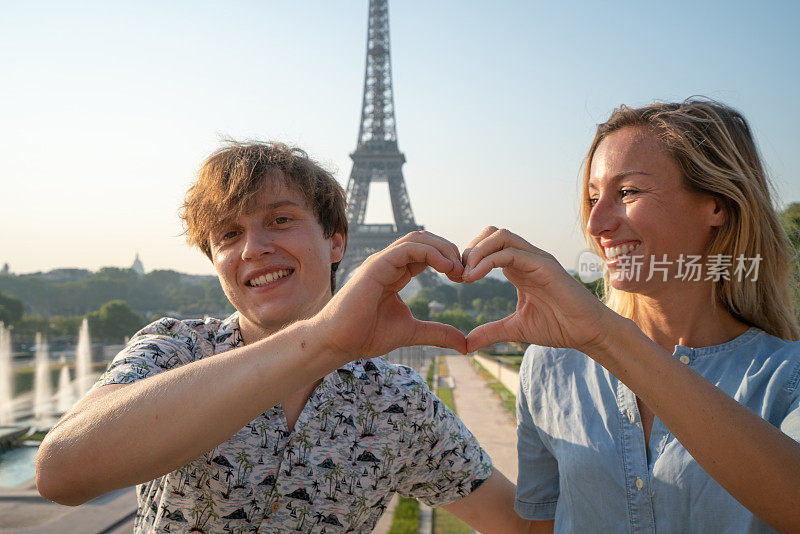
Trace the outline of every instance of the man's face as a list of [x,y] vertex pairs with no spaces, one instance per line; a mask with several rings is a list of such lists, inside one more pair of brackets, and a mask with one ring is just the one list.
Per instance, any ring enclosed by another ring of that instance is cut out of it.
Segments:
[[240,313],[240,325],[243,339],[248,343],[258,340],[297,320],[309,317],[321,310],[331,297],[330,280],[331,264],[341,260],[344,248],[344,238],[340,233],[325,239],[321,226],[302,194],[284,184],[281,178],[266,180],[264,188],[253,204],[254,209],[221,225],[210,237],[212,259],[224,291],[233,305]]

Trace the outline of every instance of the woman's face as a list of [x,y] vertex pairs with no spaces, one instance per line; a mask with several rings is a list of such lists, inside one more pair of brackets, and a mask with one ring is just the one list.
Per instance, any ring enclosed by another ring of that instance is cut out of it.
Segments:
[[[688,269],[686,262],[692,257],[701,256],[699,264],[705,264],[707,247],[716,227],[724,223],[724,213],[712,196],[688,191],[678,166],[652,133],[641,127],[626,127],[607,136],[598,146],[591,162],[588,189],[591,209],[586,228],[602,249],[605,262],[610,271],[612,287],[624,291],[654,295],[665,290],[673,291],[683,284],[698,286],[682,278]],[[703,267],[700,283],[706,277]]]

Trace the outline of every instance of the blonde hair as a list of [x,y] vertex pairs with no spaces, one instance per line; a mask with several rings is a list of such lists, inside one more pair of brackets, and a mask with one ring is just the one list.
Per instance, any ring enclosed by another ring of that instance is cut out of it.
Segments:
[[[687,188],[713,196],[722,202],[726,212],[726,221],[716,232],[706,253],[749,258],[761,257],[757,280],[739,280],[734,276],[714,282],[712,295],[736,318],[777,337],[797,341],[800,331],[791,304],[791,268],[793,250],[771,199],[769,183],[747,121],[739,112],[721,103],[704,99],[691,98],[681,103],[656,103],[640,108],[633,108],[623,105],[615,109],[607,121],[599,125],[584,162],[580,213],[587,242],[600,255],[599,245],[585,232],[590,213],[588,183],[592,159],[600,143],[609,135],[625,127],[645,127],[656,136],[681,169]],[[634,318],[636,294],[613,289],[607,274],[604,280],[605,302],[609,307],[625,317]]]

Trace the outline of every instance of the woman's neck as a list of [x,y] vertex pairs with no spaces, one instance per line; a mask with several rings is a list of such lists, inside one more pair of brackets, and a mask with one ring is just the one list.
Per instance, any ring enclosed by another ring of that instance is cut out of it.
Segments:
[[710,285],[707,291],[694,291],[683,294],[675,292],[655,298],[639,294],[635,296],[634,321],[644,333],[665,350],[673,352],[675,345],[694,347],[711,346],[727,342],[748,330],[748,325],[737,319],[726,309],[712,299]]

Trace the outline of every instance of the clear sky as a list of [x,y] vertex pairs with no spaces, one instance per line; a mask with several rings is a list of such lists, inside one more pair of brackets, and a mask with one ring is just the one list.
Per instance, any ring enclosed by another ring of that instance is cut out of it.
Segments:
[[[129,266],[138,250],[147,271],[160,268],[195,273],[214,273],[207,259],[184,244],[177,210],[199,164],[225,137],[285,140],[303,147],[347,185],[358,128],[365,56],[367,0],[281,0],[196,2],[6,1],[0,3],[0,257],[16,274],[63,267]],[[750,121],[783,204],[800,200],[800,37],[800,3],[790,1],[762,3],[738,1],[652,3],[613,1],[564,2],[441,0],[391,0],[390,11],[395,98],[399,144],[408,159],[404,172],[417,222],[463,246],[488,223],[507,227],[554,254],[569,269],[584,246],[577,223],[577,175],[595,127],[619,104],[642,105],[655,100],[678,100],[700,93],[740,108]],[[366,217],[372,222],[389,221],[388,190],[376,188]]]

